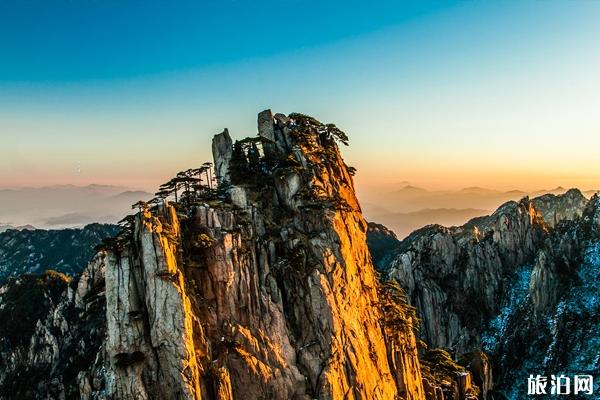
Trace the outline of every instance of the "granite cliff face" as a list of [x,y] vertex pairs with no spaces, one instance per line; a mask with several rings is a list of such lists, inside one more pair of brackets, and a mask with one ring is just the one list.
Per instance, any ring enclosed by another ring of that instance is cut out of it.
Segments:
[[[1,398],[12,398],[11,381],[18,391],[30,381],[15,382],[9,374],[20,374],[42,363],[47,367],[37,375],[39,383],[22,398],[148,399],[425,399],[411,309],[407,307],[401,294],[378,283],[366,243],[367,224],[362,218],[349,169],[343,161],[336,143],[348,140],[340,130],[298,113],[286,116],[265,111],[258,117],[259,137],[233,142],[227,130],[213,139],[214,166],[219,188],[213,187],[209,169],[198,172],[199,179],[181,176],[172,181],[178,202],[157,201],[155,205],[139,204],[141,211],[127,220],[125,232],[107,244],[81,276],[52,295],[34,333],[18,346],[8,343],[0,354],[4,365],[10,360],[14,364],[0,374]],[[86,321],[93,321],[92,335],[83,339],[79,333],[89,328]],[[69,373],[61,372],[66,359],[74,366]],[[0,307],[12,312],[12,306],[1,298]],[[73,354],[63,349],[75,346]]]
[[[432,346],[449,349],[456,359],[468,366],[484,398],[522,398],[529,374],[586,373],[598,369],[600,356],[595,345],[598,335],[598,287],[597,283],[598,257],[598,199],[587,200],[578,190],[571,190],[563,195],[545,195],[538,198],[506,203],[490,216],[477,218],[460,227],[429,226],[413,233],[400,244],[393,260],[387,267],[386,277],[397,280],[406,290],[411,303],[417,308],[422,326],[420,336]],[[587,356],[578,356],[577,351],[587,351]]]

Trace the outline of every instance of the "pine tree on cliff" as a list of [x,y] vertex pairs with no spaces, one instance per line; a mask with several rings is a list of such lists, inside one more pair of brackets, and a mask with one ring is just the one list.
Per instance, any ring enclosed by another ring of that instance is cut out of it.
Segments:
[[256,142],[252,141],[249,146],[248,153],[248,168],[250,173],[254,178],[260,171],[260,156],[258,148]]
[[212,168],[213,164],[210,162],[205,162],[202,166],[201,170],[205,173],[207,185],[209,189],[212,189],[212,179],[213,181],[212,174]]
[[236,140],[233,150],[229,168],[232,181],[232,183],[237,184],[244,183],[248,174],[249,164],[245,154],[242,142]]
[[177,182],[173,179],[172,179],[167,182],[163,184],[159,187],[159,192],[156,193],[157,196],[164,196],[164,198],[168,197],[170,194],[174,194],[176,204],[178,201],[178,196],[177,194],[178,186]]

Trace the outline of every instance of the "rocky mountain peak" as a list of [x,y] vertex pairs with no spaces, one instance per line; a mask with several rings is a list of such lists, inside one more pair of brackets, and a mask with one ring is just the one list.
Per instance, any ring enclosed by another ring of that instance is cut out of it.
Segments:
[[113,377],[107,389],[120,398],[137,395],[152,398],[300,398],[393,398],[400,390],[409,398],[423,398],[423,392],[412,330],[401,333],[394,346],[384,338],[376,280],[365,241],[366,227],[354,192],[352,179],[335,142],[348,140],[337,127],[300,114],[274,116],[268,110],[258,115],[259,136],[232,142],[227,130],[213,139],[214,164],[224,197],[184,208],[160,204],[156,210],[137,214],[133,235],[121,253],[109,252],[107,259],[108,360]]
[[[182,172],[161,187],[155,200],[135,203],[139,212],[122,220],[123,232],[101,245],[102,250],[60,302],[49,309],[51,325],[71,318],[71,331],[81,332],[80,321],[94,320],[95,342],[84,342],[85,348],[67,357],[82,365],[69,377],[55,367],[63,362],[65,342],[79,337],[44,327],[30,340],[54,344],[45,363],[51,371],[36,375],[54,380],[56,396],[72,396],[75,391],[81,399],[341,399],[425,399],[414,331],[416,319],[401,293],[378,282],[366,242],[367,225],[360,212],[351,173],[340,154],[338,143],[347,144],[347,136],[333,124],[325,124],[303,114],[274,114],[268,110],[258,115],[258,135],[234,141],[226,130],[213,138],[214,174],[210,163]],[[31,361],[18,355],[26,350],[9,346],[0,349],[2,359],[21,358],[24,365]],[[0,388],[11,376],[9,371],[0,377]],[[73,295],[74,286],[81,287],[82,296]],[[42,389],[32,389],[40,396]]]
[[[121,233],[103,243],[83,273],[71,280],[58,273],[24,277],[0,287],[0,314],[3,320],[24,313],[22,332],[2,330],[0,338],[0,392],[0,398],[164,399],[323,399],[490,400],[500,393],[510,398],[510,380],[531,370],[520,355],[521,343],[533,343],[547,353],[544,359],[531,351],[526,356],[551,372],[562,371],[581,343],[585,351],[594,353],[594,342],[572,321],[581,321],[594,331],[600,246],[600,199],[596,195],[588,202],[578,190],[505,203],[490,215],[476,218],[457,228],[431,225],[416,231],[401,242],[385,226],[365,223],[354,189],[353,168],[344,164],[339,147],[349,140],[339,128],[302,114],[285,115],[265,110],[257,116],[257,136],[234,140],[227,129],[212,139],[214,162],[181,172],[160,187],[154,200],[133,204],[138,212],[121,220]],[[573,361],[585,371],[598,367],[593,356]],[[380,281],[371,260],[377,261],[385,276]],[[378,240],[367,248],[366,233]],[[15,303],[30,296],[35,302]]]
[[600,232],[600,197],[598,194],[594,194],[591,198],[583,212],[583,216],[582,218],[585,224],[589,224],[590,235],[598,235]]
[[570,189],[564,193],[559,195],[551,194],[546,194],[533,199],[534,206],[541,215],[543,219],[549,226],[553,227],[561,221],[566,220],[572,220],[581,216],[584,209],[587,205],[588,201],[579,189]]

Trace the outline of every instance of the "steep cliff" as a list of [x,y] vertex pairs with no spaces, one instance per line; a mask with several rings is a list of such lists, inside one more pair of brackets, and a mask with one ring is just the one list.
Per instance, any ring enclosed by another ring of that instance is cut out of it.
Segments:
[[405,339],[410,345],[386,348],[376,281],[365,240],[367,226],[360,213],[351,178],[335,144],[338,129],[301,115],[273,116],[268,111],[259,115],[259,137],[232,144],[227,130],[214,138],[213,145],[217,177],[221,186],[227,186],[225,198],[183,208],[160,204],[156,211],[147,211],[136,216],[134,235],[121,252],[110,252],[107,258],[108,353],[113,372],[108,391],[120,398],[206,398],[222,399],[357,398],[392,399],[400,392],[409,400],[423,397],[413,336]]
[[[386,273],[389,278],[396,279],[406,289],[411,303],[417,307],[422,324],[421,335],[431,346],[447,348],[470,369],[485,398],[491,398],[494,385],[497,395],[517,399],[525,393],[527,374],[553,374],[564,371],[584,373],[598,366],[598,349],[592,349],[598,328],[597,286],[593,264],[597,258],[597,230],[598,202],[596,198],[588,202],[578,190],[571,190],[563,195],[546,195],[530,200],[526,198],[519,202],[508,202],[490,216],[477,218],[460,227],[430,226],[415,232],[402,242]],[[590,351],[588,363],[576,371],[575,343],[579,340],[582,347]],[[579,304],[576,293],[590,293],[587,305],[568,308],[564,304]],[[564,326],[578,317],[586,327]],[[491,372],[482,371],[494,365],[494,384],[491,379]],[[592,274],[591,280],[583,280],[582,274]],[[556,347],[561,340],[561,348]]]
[[[3,362],[45,344],[45,370],[37,375],[39,389],[26,393],[30,398],[41,398],[52,381],[57,387],[50,397],[96,399],[425,399],[415,337],[415,313],[395,290],[378,283],[366,243],[367,225],[361,214],[349,168],[342,159],[336,142],[346,143],[346,135],[332,124],[323,124],[302,114],[281,115],[266,111],[258,115],[259,136],[233,142],[227,129],[212,140],[217,187],[213,183],[210,166],[185,172],[163,185],[154,204],[139,203],[140,212],[124,220],[124,232],[107,243],[80,279],[65,285],[42,312],[36,333],[24,341],[19,349],[7,344]],[[39,362],[21,355],[22,363],[10,370],[20,375]],[[78,334],[88,328],[87,320],[94,322],[91,338],[82,339]],[[68,359],[74,372],[67,375],[57,372]],[[61,350],[77,342],[79,351],[71,356]],[[8,385],[2,387],[1,397],[12,398]],[[13,310],[13,305],[0,300],[0,309]],[[4,373],[0,382],[10,382],[10,374]]]

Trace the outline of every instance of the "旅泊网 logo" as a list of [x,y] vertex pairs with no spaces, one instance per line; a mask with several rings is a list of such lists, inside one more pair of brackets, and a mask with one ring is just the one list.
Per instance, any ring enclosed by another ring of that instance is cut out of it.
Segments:
[[589,395],[593,394],[593,375],[575,375],[572,377],[564,375],[551,375],[549,380],[547,376],[537,375],[530,375],[528,379],[528,395],[545,395],[549,394],[556,395],[568,395],[572,394]]

